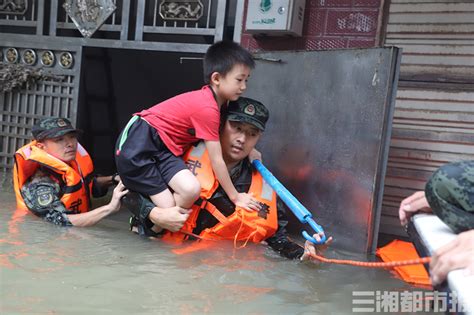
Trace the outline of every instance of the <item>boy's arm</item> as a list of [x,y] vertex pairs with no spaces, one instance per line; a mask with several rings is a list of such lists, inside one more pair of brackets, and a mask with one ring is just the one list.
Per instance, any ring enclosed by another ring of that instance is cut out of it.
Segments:
[[222,157],[222,151],[221,146],[219,141],[212,141],[206,140],[205,143],[209,156],[213,170],[220,184],[232,202],[237,206],[247,209],[259,211],[260,207],[256,199],[255,199],[250,195],[246,193],[238,193],[233,184],[231,180],[225,163]]

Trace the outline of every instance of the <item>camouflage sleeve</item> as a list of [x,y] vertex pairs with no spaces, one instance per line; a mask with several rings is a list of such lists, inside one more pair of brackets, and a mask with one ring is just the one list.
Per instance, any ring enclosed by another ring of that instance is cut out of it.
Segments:
[[35,175],[32,180],[30,180],[20,189],[26,205],[31,212],[47,221],[57,225],[68,226],[72,226],[67,216],[67,210],[59,197],[59,192],[60,190],[59,185],[47,176]]
[[455,232],[459,233],[467,230],[474,229],[474,161],[463,161],[444,165],[437,170],[428,181],[425,190],[426,197],[434,213]]
[[286,206],[278,197],[277,202],[278,224],[278,228],[275,235],[265,240],[270,247],[284,257],[291,259],[297,259],[301,257],[304,253],[304,249],[299,245],[288,238],[288,233],[286,229],[288,222],[286,215]]

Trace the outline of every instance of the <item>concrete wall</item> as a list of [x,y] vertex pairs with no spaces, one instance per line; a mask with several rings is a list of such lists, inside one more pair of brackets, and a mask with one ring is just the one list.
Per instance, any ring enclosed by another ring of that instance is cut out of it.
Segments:
[[345,48],[355,48],[374,47],[378,45],[378,40],[383,0],[307,0],[306,2],[303,33],[303,37],[255,37],[250,34],[245,33],[245,19],[248,0],[245,5],[243,29],[241,39],[241,44],[245,47],[252,51],[287,50],[323,50]]

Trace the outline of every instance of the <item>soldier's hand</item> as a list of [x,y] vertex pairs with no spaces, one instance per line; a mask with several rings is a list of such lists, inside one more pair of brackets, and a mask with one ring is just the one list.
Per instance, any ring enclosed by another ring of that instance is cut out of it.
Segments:
[[402,201],[399,208],[399,218],[402,225],[406,225],[410,217],[415,213],[419,211],[428,212],[432,212],[432,211],[425,196],[425,191],[418,191],[403,200]]
[[114,189],[112,198],[109,204],[110,207],[112,212],[115,212],[119,210],[121,205],[121,198],[126,195],[129,191],[125,187],[121,181],[120,181]]
[[[304,252],[300,259],[303,261],[312,259],[311,256],[317,254],[321,255],[322,251],[326,250],[328,246],[332,243],[332,237],[328,237],[325,242],[324,244],[315,245],[315,244],[307,240],[304,247]],[[313,237],[316,241],[320,242],[324,234],[320,233],[321,234],[314,234]]]
[[459,234],[454,240],[435,251],[430,264],[430,274],[433,285],[440,284],[445,280],[448,273],[453,270],[466,268],[465,275],[474,275],[474,230],[470,230]]
[[172,232],[179,231],[183,226],[192,210],[179,207],[175,206],[170,208],[161,208],[157,207],[153,208],[149,215],[149,219],[157,226],[160,228],[166,229]]

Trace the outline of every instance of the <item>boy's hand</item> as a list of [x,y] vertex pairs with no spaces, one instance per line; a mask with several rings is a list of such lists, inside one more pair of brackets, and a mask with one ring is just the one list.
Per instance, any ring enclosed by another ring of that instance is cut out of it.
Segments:
[[259,202],[251,195],[247,193],[238,193],[236,198],[235,199],[234,204],[238,207],[248,210],[260,211],[261,210],[261,206]]
[[248,157],[251,163],[254,160],[261,160],[259,161],[263,162],[262,160],[262,156],[260,152],[254,148],[253,148],[251,152],[250,152]]

